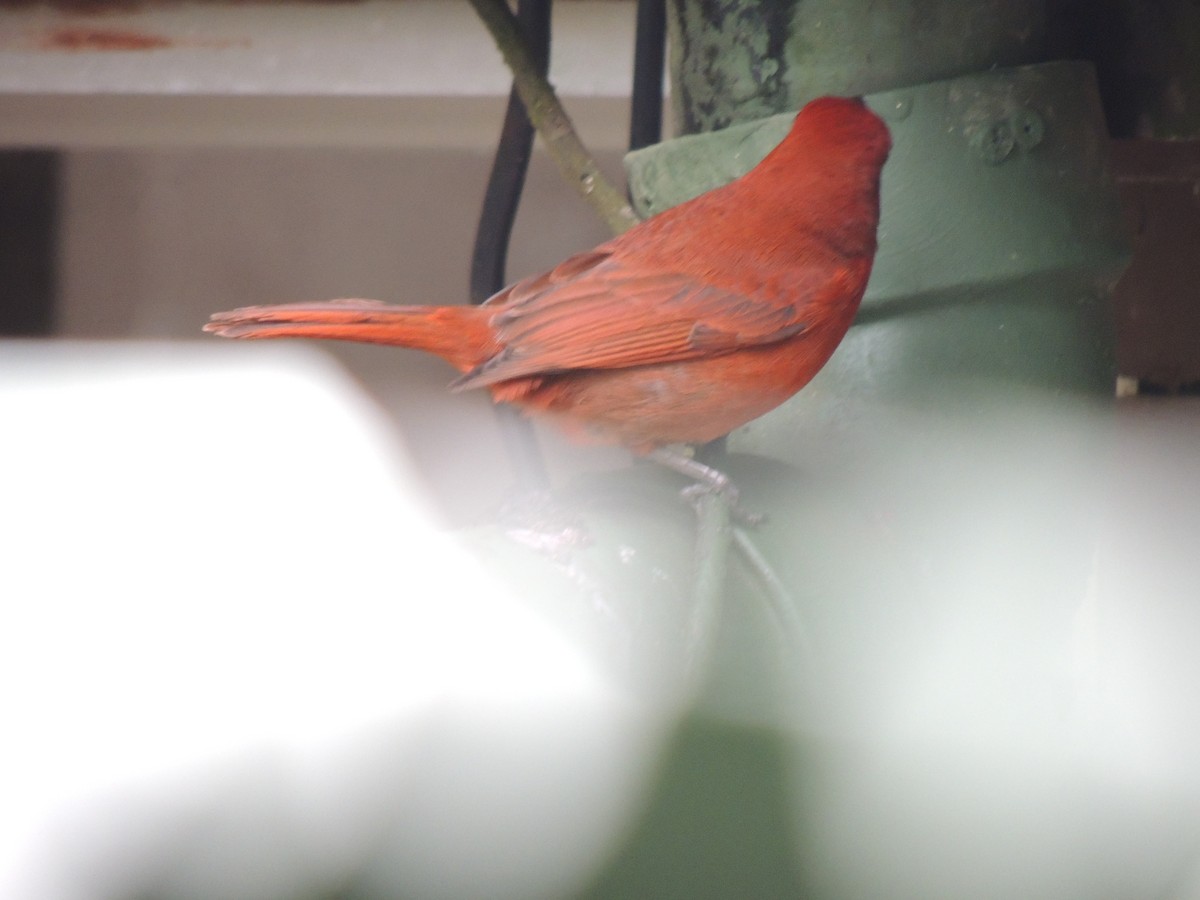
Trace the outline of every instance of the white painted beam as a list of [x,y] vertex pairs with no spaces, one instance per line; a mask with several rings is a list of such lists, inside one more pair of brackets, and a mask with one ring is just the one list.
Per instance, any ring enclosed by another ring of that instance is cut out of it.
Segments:
[[[361,3],[192,3],[151,4],[82,13],[41,5],[0,8],[0,145],[122,146],[216,144],[463,146],[493,144],[510,80],[496,47],[466,2],[446,0],[369,0]],[[624,139],[624,113],[632,72],[633,4],[584,0],[555,4],[552,78],[582,130],[599,146],[618,146]]]

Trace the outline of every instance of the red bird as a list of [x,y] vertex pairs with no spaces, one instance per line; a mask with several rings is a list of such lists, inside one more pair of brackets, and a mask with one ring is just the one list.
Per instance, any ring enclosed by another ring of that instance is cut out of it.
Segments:
[[547,273],[518,281],[477,306],[396,306],[360,299],[252,307],[216,314],[204,330],[231,338],[311,337],[411,347],[440,355],[463,373],[452,389],[488,388],[494,399],[558,421],[574,434],[648,453],[671,443],[711,441],[776,407],[803,387],[827,361],[847,331],[862,299],[876,250],[880,173],[892,145],[887,128],[860,100],[825,97],[804,106],[784,140],[750,172],[735,181],[654,216],[591,251],[572,256]]

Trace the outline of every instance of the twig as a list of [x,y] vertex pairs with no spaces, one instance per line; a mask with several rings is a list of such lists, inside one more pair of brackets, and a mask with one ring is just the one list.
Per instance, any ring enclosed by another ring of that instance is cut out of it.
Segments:
[[731,538],[731,519],[732,509],[727,496],[714,491],[699,491],[693,497],[698,519],[693,576],[691,617],[687,627],[687,668],[693,690],[698,690],[710,669],[726,591],[726,579]]
[[531,122],[541,137],[563,176],[616,234],[622,233],[638,221],[624,195],[606,179],[580,140],[553,88],[534,63],[515,17],[504,0],[469,0],[492,35],[514,77],[514,85],[525,106]]
[[813,659],[813,651],[808,630],[790,590],[755,544],[748,532],[741,528],[733,528],[732,540],[744,561],[759,579],[765,592],[767,605],[783,637],[788,660],[794,667],[803,668],[810,666]]

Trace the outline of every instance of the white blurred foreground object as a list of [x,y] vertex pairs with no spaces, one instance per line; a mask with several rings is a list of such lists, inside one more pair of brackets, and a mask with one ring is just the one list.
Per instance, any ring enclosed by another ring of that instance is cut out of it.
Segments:
[[[1032,392],[997,391],[968,418],[864,402],[860,415],[795,429],[793,465],[735,452],[739,486],[773,516],[753,537],[795,586],[815,647],[811,667],[771,666],[779,633],[756,630],[753,591],[727,597],[702,688],[685,698],[670,638],[676,628],[668,540],[679,520],[691,540],[691,514],[639,466],[601,479],[586,521],[596,539],[564,566],[483,528],[472,534],[491,565],[520,561],[519,597],[427,520],[394,435],[347,375],[308,347],[0,343],[0,553],[0,897],[27,900],[334,896],[443,898],[808,896],[846,898],[1200,898],[1200,617],[1193,548],[1200,518],[1200,404],[1139,402],[1099,411]],[[586,603],[536,595],[542,569],[572,572]],[[630,600],[621,620],[602,600]],[[608,546],[622,567],[594,564]]]
[[596,864],[637,790],[630,780],[647,753],[626,705],[577,651],[509,595],[429,521],[394,437],[353,382],[324,356],[297,346],[249,354],[191,345],[51,344],[7,343],[0,358],[0,415],[5,423],[0,516],[0,705],[5,721],[0,753],[0,897],[45,900],[133,896],[276,897],[327,891],[356,873],[385,838],[401,882],[416,895],[525,896],[568,889]]

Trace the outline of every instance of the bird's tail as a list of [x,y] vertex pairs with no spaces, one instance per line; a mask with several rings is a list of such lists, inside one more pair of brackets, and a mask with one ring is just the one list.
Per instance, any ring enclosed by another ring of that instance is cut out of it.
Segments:
[[395,306],[373,300],[344,299],[320,302],[247,307],[213,315],[203,330],[225,337],[244,339],[260,339],[294,337],[341,340],[407,347],[433,353],[465,372],[480,364],[496,352],[487,312],[476,306]]

